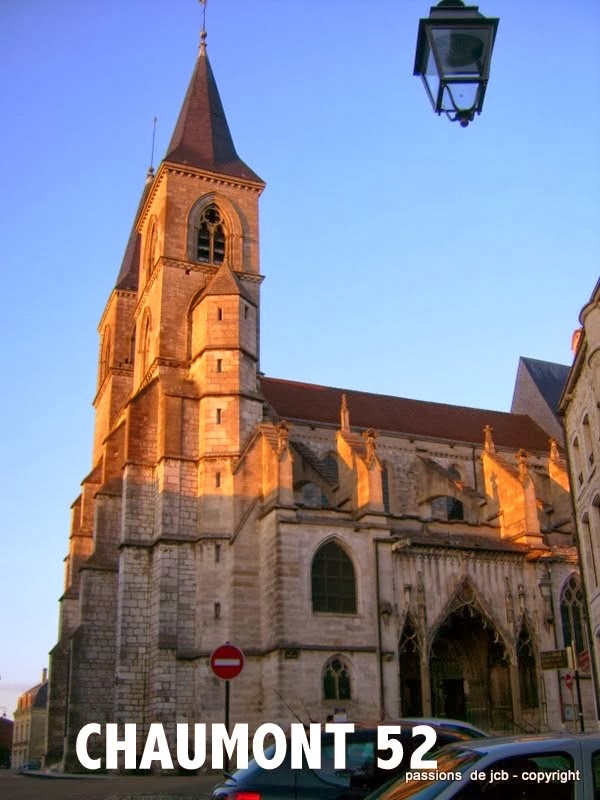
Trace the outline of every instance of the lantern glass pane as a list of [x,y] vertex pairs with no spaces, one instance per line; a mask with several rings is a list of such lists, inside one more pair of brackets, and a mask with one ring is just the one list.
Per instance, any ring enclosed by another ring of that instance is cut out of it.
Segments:
[[443,77],[462,76],[486,76],[490,54],[490,32],[489,28],[465,27],[450,28],[446,27],[432,27],[429,31],[432,47],[436,51],[439,67]]
[[422,76],[424,81],[434,109],[435,109],[437,105],[440,86],[440,79],[437,70],[434,55],[431,49],[429,49],[426,71],[424,75]]
[[475,108],[478,100],[480,86],[478,82],[468,82],[466,83],[455,83],[447,84],[444,88],[442,106],[442,110],[447,111],[451,111],[470,110]]

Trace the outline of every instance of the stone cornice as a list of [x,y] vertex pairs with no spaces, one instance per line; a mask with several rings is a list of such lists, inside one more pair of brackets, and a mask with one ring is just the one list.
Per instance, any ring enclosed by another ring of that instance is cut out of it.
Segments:
[[169,175],[180,175],[203,181],[209,184],[237,188],[260,195],[264,188],[264,183],[259,183],[255,181],[247,181],[226,176],[222,174],[176,164],[171,162],[162,161],[155,177],[145,202],[138,216],[136,230],[140,233],[156,194],[163,180]]
[[[277,643],[279,644],[267,648],[243,647],[244,657],[251,658],[261,658],[275,653],[289,651],[295,651],[299,655],[303,652],[323,652],[332,653],[332,647],[330,644],[305,644],[299,645],[295,643]],[[187,650],[183,649],[176,652],[176,656],[178,660],[191,660],[209,658],[213,650]],[[377,648],[373,645],[344,645],[343,647],[333,648],[334,652],[345,653],[377,653]]]

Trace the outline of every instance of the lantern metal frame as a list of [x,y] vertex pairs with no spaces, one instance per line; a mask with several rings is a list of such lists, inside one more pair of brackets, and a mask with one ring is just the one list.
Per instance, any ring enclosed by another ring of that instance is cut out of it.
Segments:
[[[481,112],[488,82],[491,59],[499,18],[487,18],[479,13],[478,6],[465,6],[462,0],[443,0],[438,5],[431,8],[429,18],[420,19],[415,59],[414,74],[421,77],[435,112],[439,115],[443,113],[452,121],[458,121],[464,128]],[[456,70],[443,61],[440,42],[446,36],[452,47],[452,36],[460,44],[468,43],[469,38],[479,39],[483,51],[476,61],[457,63]],[[455,95],[461,90],[471,90],[473,100],[465,107],[458,103]],[[428,76],[440,82],[438,86],[430,86]],[[475,69],[465,71],[465,67],[471,63],[476,65]],[[433,65],[436,72],[430,71]]]

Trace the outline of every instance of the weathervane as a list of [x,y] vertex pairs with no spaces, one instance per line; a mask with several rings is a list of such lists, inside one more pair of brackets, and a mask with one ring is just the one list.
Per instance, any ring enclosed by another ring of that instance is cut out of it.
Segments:
[[208,0],[199,0],[200,4],[202,7],[202,30],[205,34],[206,30],[206,7]]

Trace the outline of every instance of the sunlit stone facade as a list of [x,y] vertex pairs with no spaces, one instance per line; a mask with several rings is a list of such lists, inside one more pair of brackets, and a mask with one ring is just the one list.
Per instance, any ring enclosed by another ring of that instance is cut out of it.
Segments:
[[[237,157],[203,45],[168,153],[155,175],[150,174],[119,276],[99,325],[100,351],[92,467],[74,504],[58,642],[52,653],[47,761],[75,765],[74,740],[86,722],[136,722],[143,741],[148,724],[223,721],[223,685],[209,671],[209,654],[226,640],[243,648],[247,665],[232,687],[231,722],[322,720],[337,711],[355,720],[418,714],[463,717],[491,730],[562,728],[566,696],[559,670],[541,671],[540,652],[562,647],[561,588],[577,575],[566,470],[562,455],[530,417],[407,400],[263,377],[259,363],[260,294],[258,200],[265,184]],[[587,711],[591,708],[588,684],[582,686]],[[90,742],[102,753],[100,736]]]
[[581,644],[584,667],[590,662],[595,678],[595,686],[600,686],[600,440],[600,282],[595,288],[589,301],[581,311],[580,319],[582,327],[574,337],[575,357],[561,402],[561,411],[563,418],[570,464],[571,482],[576,513],[582,573],[584,579],[590,626],[584,630],[584,640]]

